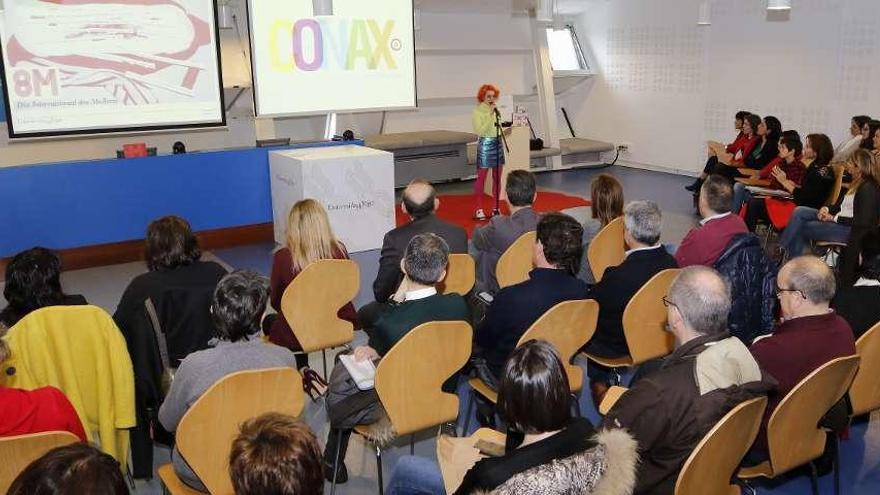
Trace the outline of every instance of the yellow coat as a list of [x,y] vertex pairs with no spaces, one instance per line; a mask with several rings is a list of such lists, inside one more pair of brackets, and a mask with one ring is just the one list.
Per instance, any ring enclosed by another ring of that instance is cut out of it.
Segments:
[[100,308],[93,306],[57,306],[40,309],[29,314],[10,329],[5,337],[12,355],[2,366],[5,385],[28,390],[50,385],[62,390],[75,408],[91,441],[95,441],[103,451],[114,457],[124,468],[127,464],[129,441],[128,429],[136,426],[133,368],[124,338],[110,316]]

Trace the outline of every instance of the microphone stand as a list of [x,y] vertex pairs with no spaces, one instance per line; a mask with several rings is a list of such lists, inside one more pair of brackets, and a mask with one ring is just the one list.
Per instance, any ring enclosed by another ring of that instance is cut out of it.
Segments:
[[[493,216],[500,215],[500,191],[501,185],[495,183],[500,181],[502,173],[500,169],[501,165],[502,151],[500,148],[496,157],[496,166],[497,174],[493,171],[493,193],[495,204],[493,211]],[[500,113],[496,107],[494,110],[495,117],[496,143],[499,138],[504,146],[504,150],[509,154],[510,150],[502,129],[500,118]],[[496,190],[498,191],[496,195]]]

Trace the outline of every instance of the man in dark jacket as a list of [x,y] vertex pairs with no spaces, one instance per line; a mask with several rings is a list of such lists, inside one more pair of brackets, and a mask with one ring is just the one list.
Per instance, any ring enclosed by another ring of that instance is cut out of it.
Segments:
[[582,226],[572,217],[559,213],[549,213],[543,216],[537,227],[537,238],[534,248],[535,267],[529,274],[529,280],[505,288],[498,292],[475,336],[478,347],[474,352],[485,358],[489,369],[496,379],[501,376],[506,361],[521,337],[530,326],[548,310],[560,302],[587,298],[587,285],[575,277],[580,264],[582,252]]
[[[588,353],[607,358],[625,357],[629,352],[623,329],[622,319],[625,308],[637,291],[656,274],[663,270],[677,267],[676,261],[659,242],[661,230],[661,213],[657,204],[649,201],[634,201],[627,204],[624,210],[624,220],[625,226],[624,239],[629,249],[623,262],[619,266],[607,268],[600,282],[591,289],[589,297],[597,301],[600,308],[596,332],[585,348]],[[610,369],[590,361],[588,370],[594,401],[598,403],[608,388]]]
[[478,292],[484,291],[494,294],[500,288],[494,274],[498,260],[505,251],[523,234],[536,229],[540,217],[532,207],[536,194],[535,176],[526,170],[516,170],[507,175],[505,190],[511,212],[510,216],[495,215],[488,224],[474,230],[472,240],[472,250],[476,263],[477,276],[476,287]]
[[672,284],[664,301],[667,307],[668,327],[676,341],[676,350],[663,360],[661,368],[642,378],[616,402],[603,421],[603,428],[626,428],[636,439],[641,460],[637,477],[636,494],[672,494],[681,467],[695,446],[723,415],[743,401],[765,394],[775,386],[772,378],[762,373],[757,363],[742,342],[726,333],[727,317],[731,302],[727,285],[720,275],[710,267],[694,266],[683,270]]
[[467,253],[467,233],[461,227],[442,221],[434,215],[440,203],[430,183],[422,179],[415,179],[403,191],[401,208],[411,218],[410,222],[386,233],[381,251],[378,272],[373,287],[376,302],[384,303],[395,293],[404,277],[400,267],[400,262],[407,245],[414,236],[424,233],[434,233],[445,240],[451,253]]
[[738,338],[748,345],[759,335],[770,333],[773,329],[776,306],[775,290],[777,269],[775,263],[768,257],[759,240],[754,234],[746,233],[735,236],[713,265],[730,283],[732,298],[732,306],[728,321],[728,327],[730,334]]

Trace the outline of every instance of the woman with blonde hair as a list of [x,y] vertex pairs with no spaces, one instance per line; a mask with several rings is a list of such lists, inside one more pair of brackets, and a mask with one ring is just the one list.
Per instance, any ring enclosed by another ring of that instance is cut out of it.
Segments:
[[847,247],[844,251],[840,268],[842,286],[851,285],[855,280],[861,238],[872,229],[876,229],[880,218],[880,163],[867,149],[859,149],[854,152],[848,164],[853,180],[846,194],[841,195],[834,205],[821,207],[818,211],[802,208],[797,208],[783,234],[781,243],[787,257],[791,258],[801,255],[805,246],[812,241],[847,242]]
[[591,217],[583,226],[584,231],[583,236],[584,254],[578,278],[589,284],[594,284],[595,282],[586,254],[589,244],[599,231],[615,219],[623,215],[624,196],[621,184],[613,175],[602,173],[595,177],[591,183]]
[[[270,281],[270,304],[278,312],[276,317],[268,317],[264,323],[264,330],[272,343],[285,347],[293,351],[301,351],[302,348],[281,311],[281,299],[286,288],[309,263],[324,259],[350,259],[345,246],[333,235],[326,209],[315,199],[305,199],[293,204],[288,217],[286,246],[278,250],[274,255]],[[354,305],[350,302],[337,312],[340,318],[350,321],[358,328],[357,317]],[[308,355],[303,353],[296,356],[298,368],[308,367]]]

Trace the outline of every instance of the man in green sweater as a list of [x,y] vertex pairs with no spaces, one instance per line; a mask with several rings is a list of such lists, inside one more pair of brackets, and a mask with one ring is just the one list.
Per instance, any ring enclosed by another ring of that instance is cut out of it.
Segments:
[[[448,262],[449,248],[446,242],[436,234],[427,233],[414,236],[407,247],[401,262],[401,268],[405,278],[391,300],[391,307],[379,317],[374,327],[366,330],[369,336],[369,344],[355,348],[354,355],[357,360],[369,359],[378,361],[402,338],[413,329],[424,323],[435,321],[470,321],[469,309],[463,297],[457,294],[439,294],[435,285],[444,279]],[[347,480],[347,470],[343,462],[351,430],[339,429],[332,425],[325,449],[325,475],[331,482],[333,477],[332,466],[335,459],[335,446],[342,435],[339,460],[336,480],[338,484]],[[454,394],[457,375],[444,383],[443,391]]]

